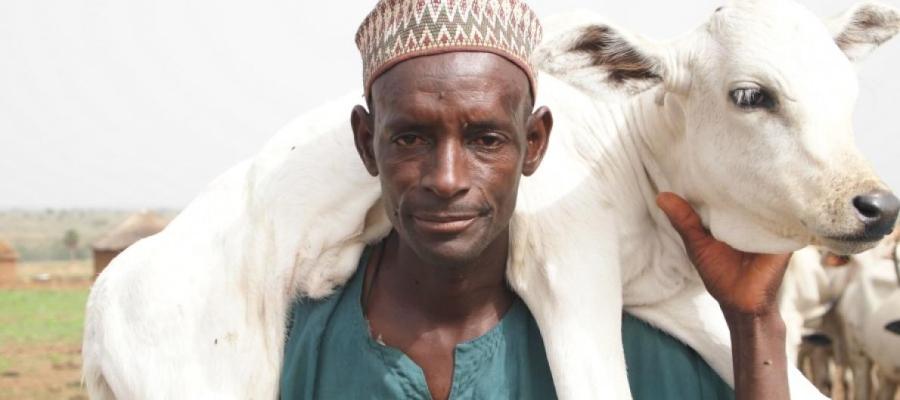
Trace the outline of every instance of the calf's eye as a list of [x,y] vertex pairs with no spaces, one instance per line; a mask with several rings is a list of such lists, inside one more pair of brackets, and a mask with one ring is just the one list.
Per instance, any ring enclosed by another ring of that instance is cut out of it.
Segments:
[[765,91],[763,89],[751,87],[739,88],[735,89],[730,92],[730,97],[733,103],[737,106],[744,109],[770,109],[774,107],[775,103],[771,96]]

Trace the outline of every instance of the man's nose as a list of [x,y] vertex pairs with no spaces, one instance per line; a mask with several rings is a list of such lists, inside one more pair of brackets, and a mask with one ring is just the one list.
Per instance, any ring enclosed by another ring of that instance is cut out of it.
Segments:
[[422,184],[425,188],[439,197],[449,199],[463,194],[469,190],[471,183],[467,155],[462,145],[452,140],[439,142],[434,152],[432,161],[423,173]]

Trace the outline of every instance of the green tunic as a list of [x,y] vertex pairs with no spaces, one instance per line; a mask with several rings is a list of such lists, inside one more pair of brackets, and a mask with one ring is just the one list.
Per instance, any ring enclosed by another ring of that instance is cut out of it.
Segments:
[[626,313],[623,314],[622,331],[629,383],[634,400],[677,400],[700,399],[732,400],[735,396],[732,388],[720,378],[712,368],[692,349],[671,336]]
[[[357,271],[345,287],[323,300],[302,300],[295,303],[292,311],[280,385],[281,399],[431,399],[422,369],[399,350],[380,344],[371,337],[361,306],[361,295],[366,262],[370,249],[364,252]],[[541,337],[535,321],[522,301],[517,299],[498,324],[484,335],[456,346],[450,399],[552,399],[556,397]],[[676,340],[626,314],[623,318],[623,333],[631,387],[635,399],[733,399],[731,390],[696,353]]]

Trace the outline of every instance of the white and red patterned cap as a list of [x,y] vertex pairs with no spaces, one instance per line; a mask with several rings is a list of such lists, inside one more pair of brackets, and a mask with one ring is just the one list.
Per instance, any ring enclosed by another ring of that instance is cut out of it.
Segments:
[[377,77],[398,63],[415,57],[460,51],[488,52],[502,56],[521,68],[530,80],[532,92],[536,92],[536,73],[530,61],[531,53],[542,37],[542,28],[536,14],[522,0],[381,0],[364,20],[356,33],[356,42],[363,59],[365,94],[369,96],[372,83]]

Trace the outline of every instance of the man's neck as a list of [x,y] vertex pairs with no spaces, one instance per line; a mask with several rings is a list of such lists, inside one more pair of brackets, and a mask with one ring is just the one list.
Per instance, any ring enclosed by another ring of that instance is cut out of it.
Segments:
[[503,232],[477,259],[463,265],[436,265],[424,261],[395,234],[389,235],[381,249],[371,256],[366,271],[362,302],[372,334],[380,341],[403,352],[422,368],[433,398],[442,399],[449,396],[454,368],[454,353],[458,344],[478,338],[496,326],[510,307],[515,297],[505,282],[506,259],[508,250],[508,232]]
[[418,327],[443,330],[450,336],[455,336],[459,342],[472,339],[483,334],[495,326],[509,308],[515,297],[506,282],[505,274],[508,245],[508,235],[502,234],[476,259],[461,265],[434,265],[423,260],[395,234],[390,234],[382,250],[385,254],[375,254],[374,261],[370,263],[371,274],[367,274],[373,303],[365,306],[385,306],[402,313],[408,328]]
[[515,298],[505,281],[505,273],[508,249],[508,235],[505,231],[489,245],[478,258],[461,265],[435,265],[422,260],[398,235],[390,235],[385,246],[376,285],[404,308],[437,325],[465,324],[473,320],[500,319]]

